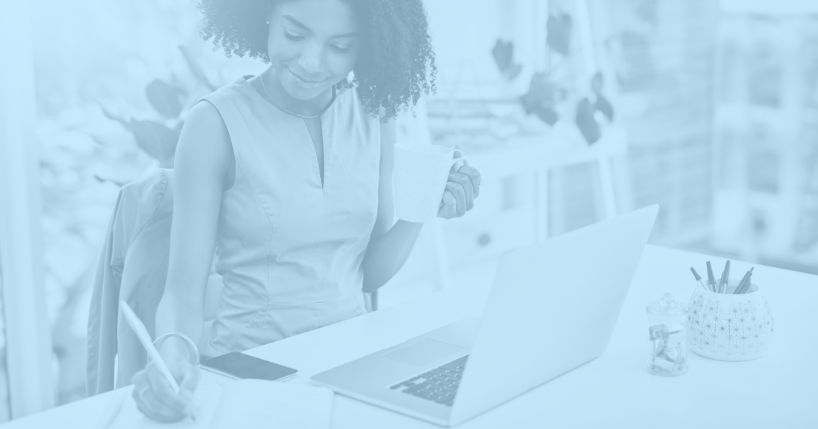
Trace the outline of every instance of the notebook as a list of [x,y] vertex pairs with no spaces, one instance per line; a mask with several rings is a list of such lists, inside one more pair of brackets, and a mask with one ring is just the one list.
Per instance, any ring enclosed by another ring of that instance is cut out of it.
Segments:
[[172,429],[272,428],[291,429],[330,429],[333,401],[333,392],[326,388],[304,385],[295,385],[263,380],[235,380],[227,383],[223,386],[212,384],[199,387],[192,402],[194,419],[188,418],[180,422],[168,424],[151,420],[138,410],[130,390],[125,389],[112,399],[106,415],[101,416],[97,429],[151,429],[155,428]]

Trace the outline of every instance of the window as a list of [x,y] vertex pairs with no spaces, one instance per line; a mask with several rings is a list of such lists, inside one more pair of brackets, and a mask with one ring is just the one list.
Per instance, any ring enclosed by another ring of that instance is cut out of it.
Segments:
[[8,396],[0,397],[0,408],[8,403],[12,419],[53,407],[50,341],[47,324],[42,279],[39,185],[36,149],[33,128],[35,111],[33,65],[30,41],[27,36],[31,34],[29,23],[29,2],[21,2],[15,6],[14,13],[0,13],[0,39],[15,41],[4,46],[4,61],[14,61],[13,67],[0,67],[0,280],[2,284],[3,334],[2,360],[7,382],[0,389],[7,387]]
[[10,420],[10,408],[8,374],[6,362],[6,346],[5,323],[2,294],[3,288],[3,277],[2,258],[0,258],[0,423]]

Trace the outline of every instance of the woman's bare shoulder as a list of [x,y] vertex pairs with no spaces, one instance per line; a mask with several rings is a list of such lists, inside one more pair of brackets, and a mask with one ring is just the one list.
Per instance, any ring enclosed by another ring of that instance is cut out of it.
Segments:
[[229,133],[221,115],[215,106],[209,102],[203,101],[196,104],[189,113],[182,130],[176,151],[174,168],[193,172],[198,171],[214,173],[223,178],[228,171],[233,162],[233,153]]

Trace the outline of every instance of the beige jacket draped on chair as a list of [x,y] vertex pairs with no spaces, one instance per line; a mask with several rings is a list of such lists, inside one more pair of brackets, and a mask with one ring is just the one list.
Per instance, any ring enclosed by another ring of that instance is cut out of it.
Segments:
[[[86,377],[88,397],[93,395],[130,384],[131,377],[146,364],[146,353],[133,332],[128,327],[119,313],[118,301],[125,300],[143,322],[153,336],[156,310],[163,293],[168,268],[169,242],[173,203],[173,170],[161,169],[141,179],[126,185],[121,190],[108,229],[94,284],[91,305],[89,310]],[[114,374],[114,359],[119,354],[117,374]]]

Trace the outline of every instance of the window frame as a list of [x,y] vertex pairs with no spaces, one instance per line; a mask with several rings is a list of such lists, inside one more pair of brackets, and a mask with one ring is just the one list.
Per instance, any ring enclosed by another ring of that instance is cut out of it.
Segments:
[[29,2],[18,2],[10,13],[0,14],[0,39],[17,41],[6,46],[5,57],[16,59],[14,67],[0,67],[0,263],[2,267],[2,297],[4,309],[10,416],[15,419],[51,408],[55,403],[55,391],[53,382],[51,338],[43,279],[43,255],[38,147],[34,131],[36,108]]

